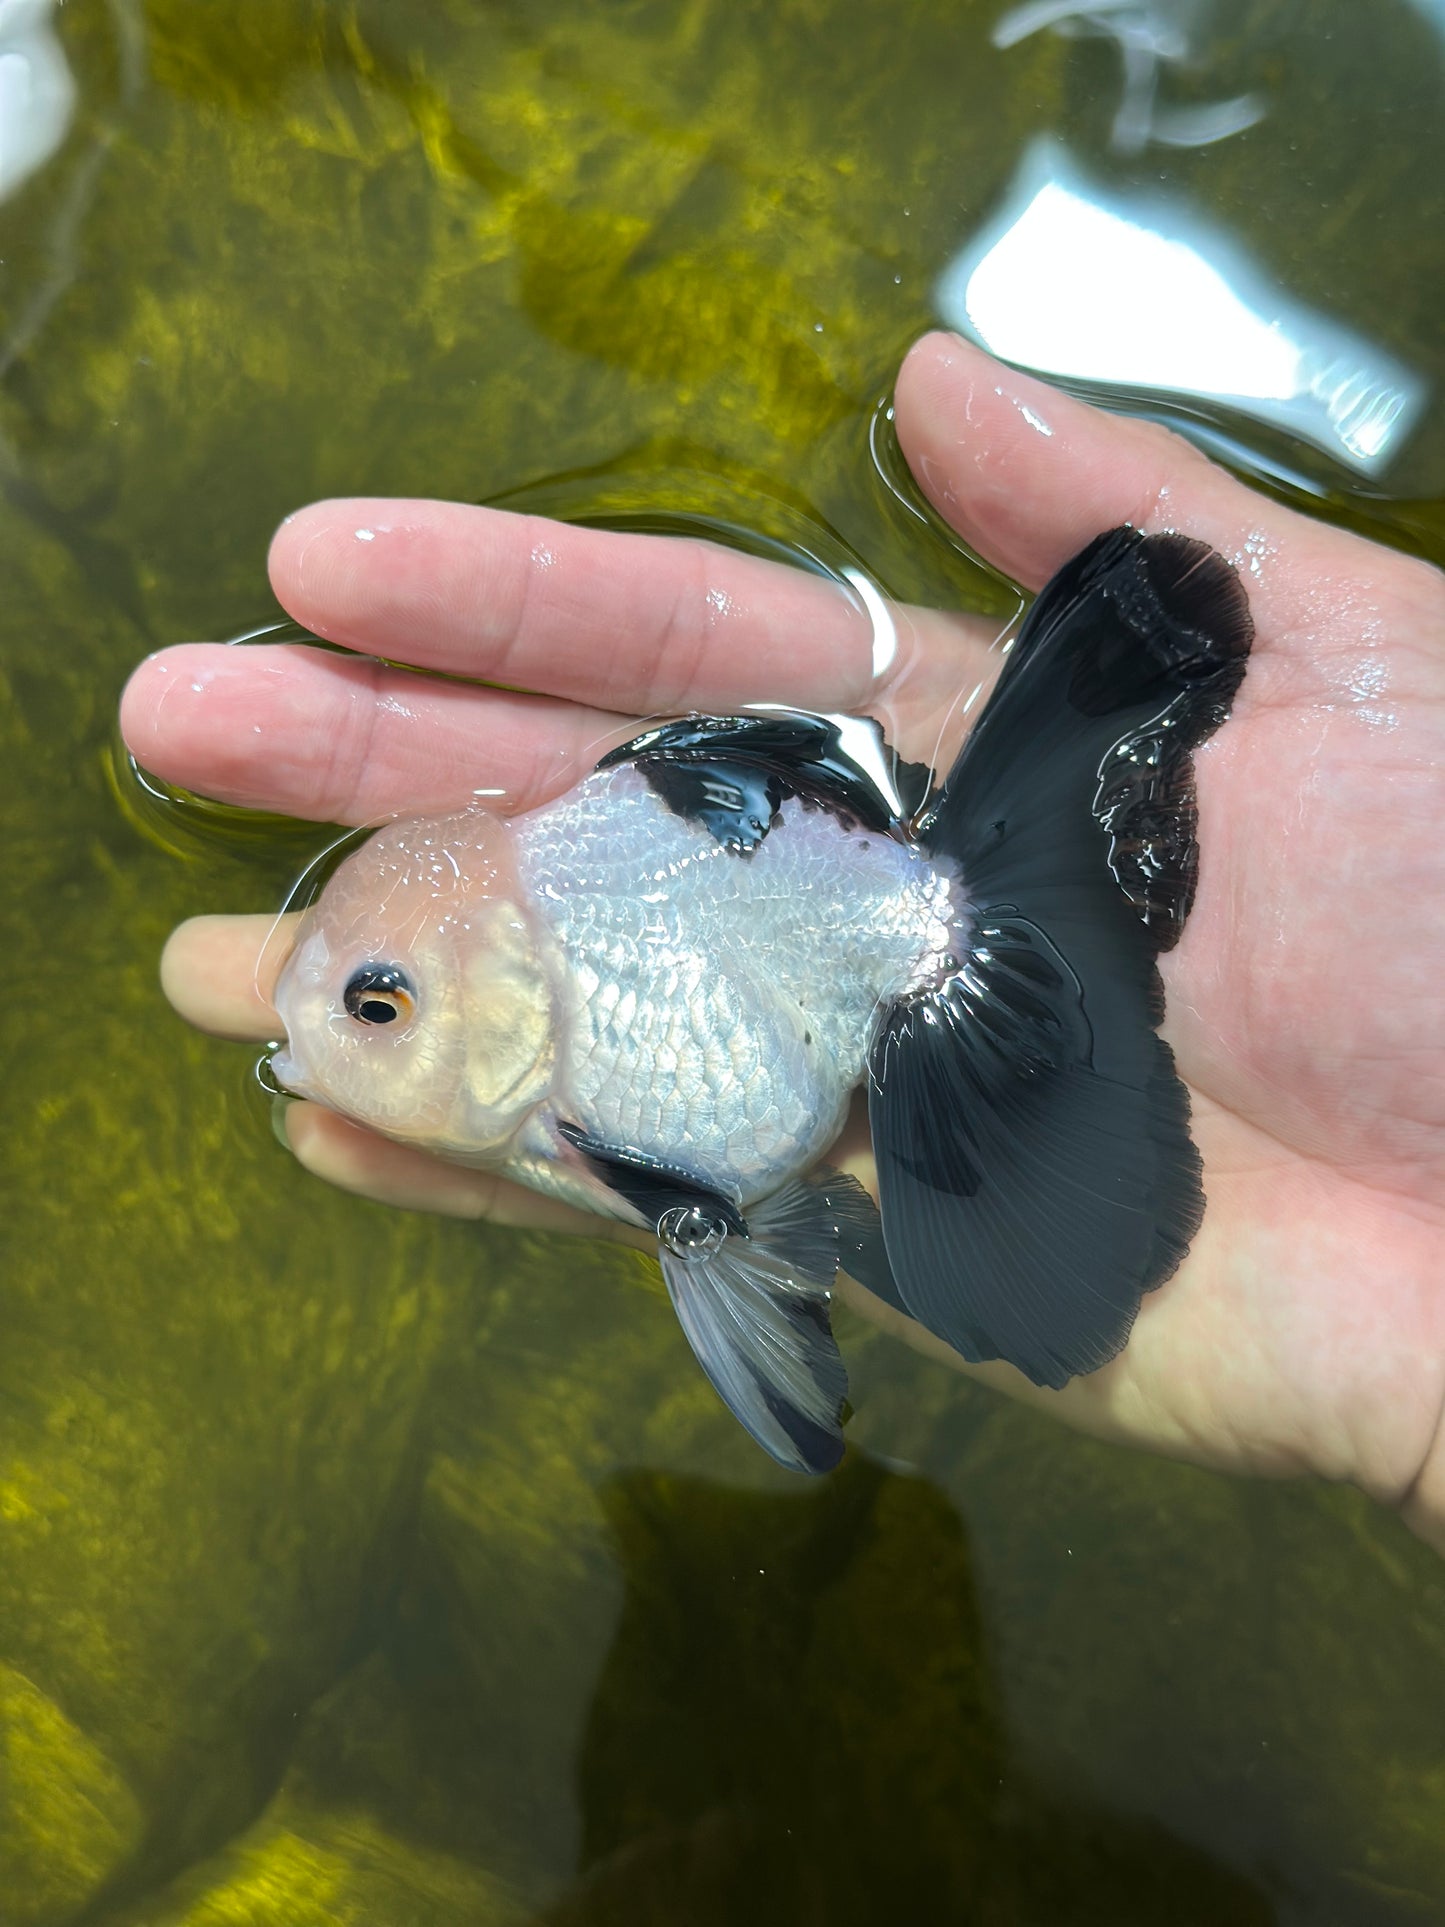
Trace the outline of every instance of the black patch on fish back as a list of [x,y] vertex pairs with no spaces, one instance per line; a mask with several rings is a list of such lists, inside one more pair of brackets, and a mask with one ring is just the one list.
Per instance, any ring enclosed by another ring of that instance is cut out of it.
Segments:
[[748,854],[765,839],[789,790],[776,773],[716,760],[672,760],[662,755],[639,758],[637,766],[661,800],[678,817],[702,824],[717,842],[739,854]]
[[[870,775],[843,749],[836,723],[805,712],[780,712],[757,716],[731,717],[694,716],[658,726],[607,754],[597,766],[600,770],[632,762],[672,812],[704,827],[719,843],[743,855],[755,850],[767,835],[783,802],[793,798],[830,811],[847,827],[900,834],[901,821]],[[895,772],[905,810],[913,809],[927,792],[931,774],[924,767],[895,760]]]

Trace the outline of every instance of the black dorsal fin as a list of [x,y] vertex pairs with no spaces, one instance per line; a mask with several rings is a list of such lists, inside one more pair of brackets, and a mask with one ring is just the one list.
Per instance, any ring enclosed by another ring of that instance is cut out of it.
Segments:
[[693,716],[657,726],[607,754],[596,767],[603,769],[633,763],[672,812],[705,827],[721,843],[744,854],[759,846],[782,803],[793,796],[830,811],[845,823],[883,833],[901,833],[901,823],[927,792],[929,771],[893,757],[876,725],[861,723],[875,734],[882,766],[890,770],[898,794],[895,800],[885,795],[876,778],[845,747],[837,720],[808,712],[780,710],[749,716]]

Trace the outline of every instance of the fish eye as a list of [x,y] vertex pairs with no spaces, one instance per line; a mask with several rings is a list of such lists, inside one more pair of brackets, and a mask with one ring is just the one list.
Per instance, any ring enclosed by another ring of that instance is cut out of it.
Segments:
[[415,996],[405,973],[396,964],[370,963],[360,967],[351,977],[344,992],[344,1006],[349,1016],[366,1025],[382,1025],[409,1018],[415,1009]]

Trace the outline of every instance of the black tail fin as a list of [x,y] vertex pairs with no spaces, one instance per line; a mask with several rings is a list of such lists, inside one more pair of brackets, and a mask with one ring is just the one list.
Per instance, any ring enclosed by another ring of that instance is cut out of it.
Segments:
[[1203,1215],[1200,1163],[1188,1131],[1188,1097],[1156,1028],[1163,1011],[1155,955],[1178,939],[1193,896],[1197,859],[1191,751],[1223,722],[1243,675],[1254,630],[1236,572],[1204,543],[1121,528],[1098,538],[1047,585],[1033,606],[990,700],[917,834],[926,847],[957,861],[972,910],[968,957],[940,989],[915,993],[888,1010],[872,1048],[870,1110],[888,1255],[908,1310],[971,1360],[1006,1358],[1037,1383],[1057,1386],[1112,1359],[1127,1339],[1141,1296],[1176,1269]]

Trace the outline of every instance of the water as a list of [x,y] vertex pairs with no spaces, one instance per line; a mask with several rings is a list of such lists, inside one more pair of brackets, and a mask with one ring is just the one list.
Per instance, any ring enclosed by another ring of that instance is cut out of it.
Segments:
[[[445,4],[70,0],[58,28],[77,91],[69,135],[0,211],[0,806],[6,826],[4,1168],[0,1188],[0,1908],[3,1927],[659,1920],[875,1921],[887,1907],[999,1922],[1418,1922],[1445,1914],[1445,1581],[1439,1562],[1352,1493],[1234,1482],[1075,1439],[848,1322],[856,1455],[838,1480],[806,1489],[776,1476],[711,1398],[645,1264],[621,1252],[408,1218],[321,1191],[275,1147],[248,1053],[186,1033],[159,999],[154,958],[179,916],[276,904],[321,836],[146,797],[116,757],[113,705],[130,664],[159,643],[268,623],[264,544],[282,513],[328,492],[510,497],[645,526],[680,515],[867,571],[894,593],[1010,616],[1014,592],[927,529],[894,491],[881,398],[947,264],[1008,211],[1031,141],[1047,130],[1109,194],[1166,193],[1391,379],[1422,396],[1382,470],[1215,399],[1138,394],[1130,405],[1186,414],[1282,495],[1445,562],[1439,14],[1425,5],[1098,8],[1133,39],[1000,26],[1002,5]],[[1197,146],[1152,138],[1211,131],[1218,106],[1259,97],[1256,123]],[[1173,20],[1209,54],[1193,66],[1157,51]]]

